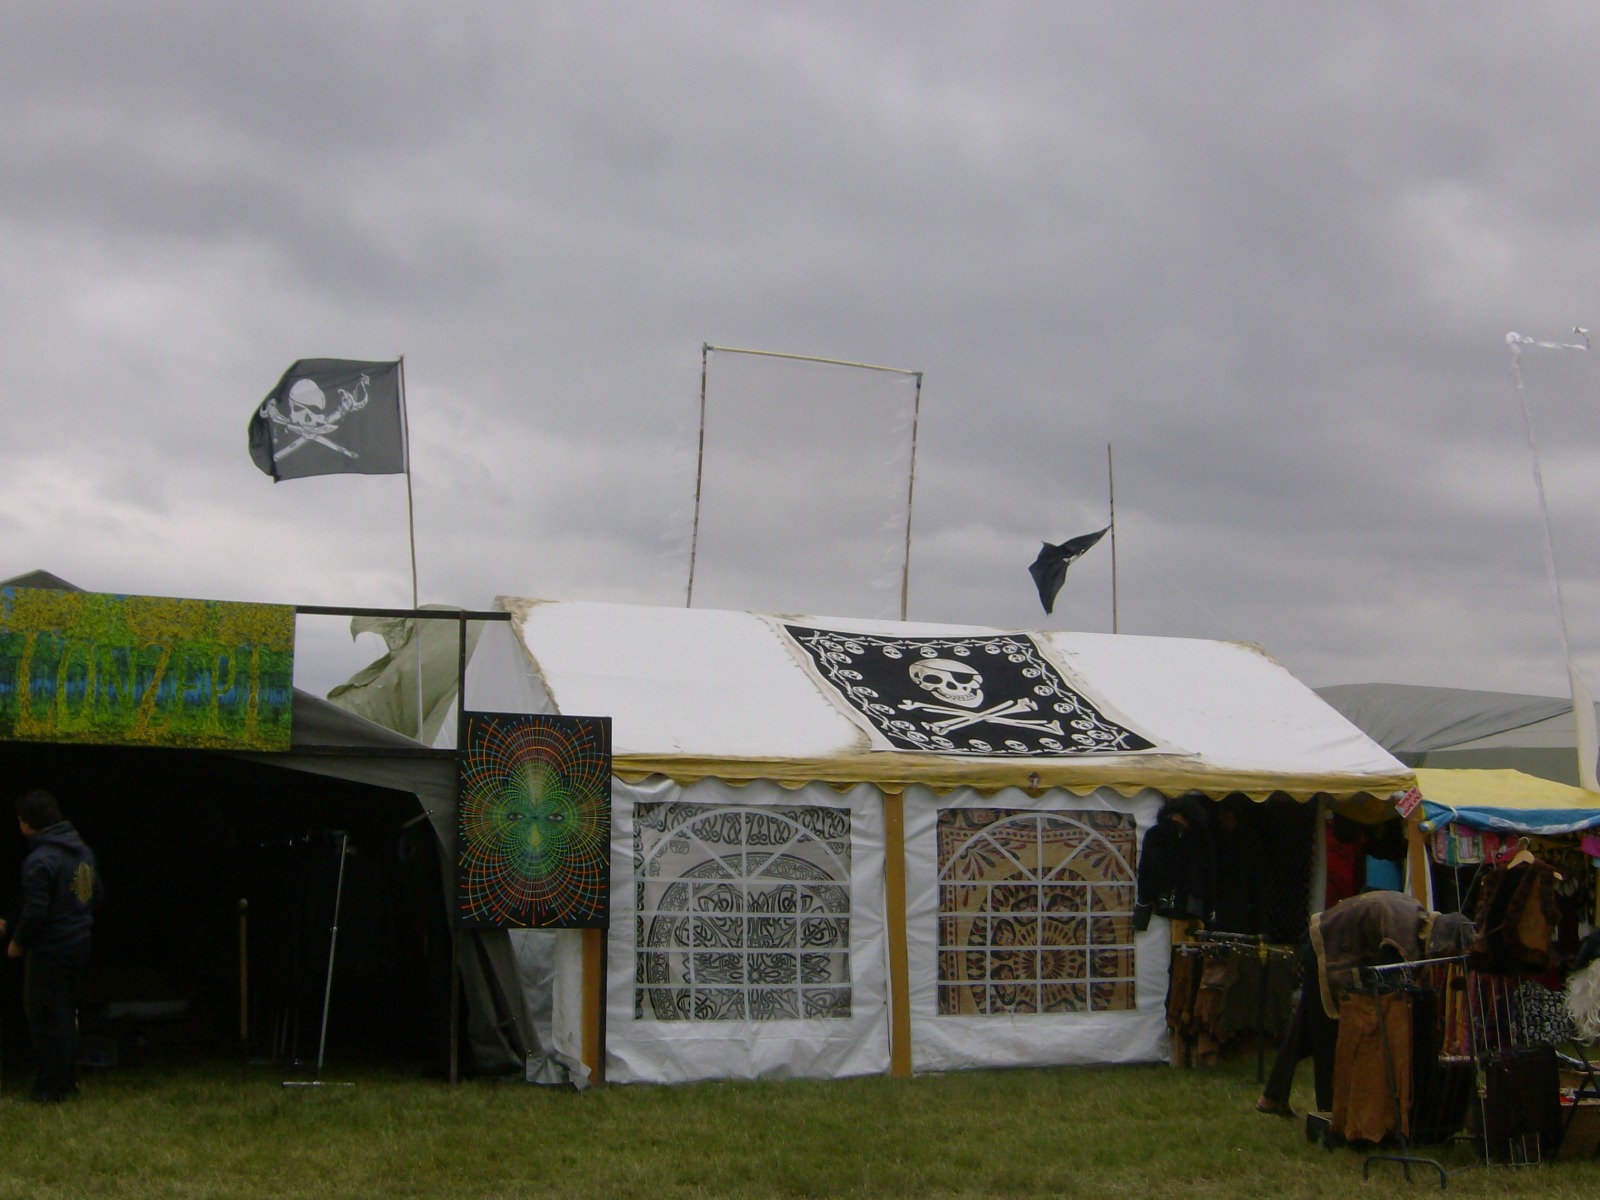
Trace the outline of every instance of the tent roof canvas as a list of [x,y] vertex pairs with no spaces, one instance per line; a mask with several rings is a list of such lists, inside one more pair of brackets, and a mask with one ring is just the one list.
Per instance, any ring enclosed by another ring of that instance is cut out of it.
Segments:
[[[1085,696],[1158,744],[1155,752],[1001,759],[874,749],[865,731],[813,675],[779,627],[780,620],[858,634],[903,637],[976,637],[1015,632],[982,627],[809,617],[774,618],[755,613],[500,597],[497,603],[514,616],[509,630],[486,629],[468,676],[468,708],[546,711],[612,717],[615,767],[622,776],[662,773],[682,781],[702,777],[893,784],[920,782],[937,788],[1064,787],[1083,793],[1105,786],[1130,795],[1149,787],[1169,793],[1195,789],[1218,795],[1238,791],[1260,798],[1280,791],[1302,799],[1318,794],[1386,796],[1410,784],[1411,772],[1255,646],[1194,639],[1051,632],[1030,635]],[[502,634],[520,653],[525,679],[507,672]]]
[[1480,830],[1512,833],[1554,835],[1600,827],[1600,794],[1510,769],[1488,770],[1420,768],[1416,771],[1418,789],[1424,798],[1424,832],[1453,823]]

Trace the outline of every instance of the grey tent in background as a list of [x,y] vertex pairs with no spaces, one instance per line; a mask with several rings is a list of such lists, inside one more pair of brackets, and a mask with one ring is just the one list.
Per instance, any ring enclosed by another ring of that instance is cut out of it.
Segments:
[[1330,685],[1315,690],[1328,704],[1408,766],[1431,768],[1511,769],[1578,787],[1576,732],[1570,698],[1387,683]]

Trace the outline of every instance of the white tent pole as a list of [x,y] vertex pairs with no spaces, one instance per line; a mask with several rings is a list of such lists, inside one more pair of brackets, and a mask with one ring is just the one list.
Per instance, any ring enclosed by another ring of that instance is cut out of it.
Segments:
[[1532,416],[1520,368],[1521,349],[1525,345],[1554,349],[1588,350],[1588,333],[1580,328],[1574,328],[1586,338],[1584,345],[1536,341],[1513,332],[1506,335],[1514,380],[1523,415],[1541,521],[1545,566],[1558,626],[1573,708],[1579,785],[1591,791],[1600,791],[1600,781],[1597,777],[1597,738],[1594,704],[1582,682],[1572,657],[1563,597],[1556,565],[1547,500]]

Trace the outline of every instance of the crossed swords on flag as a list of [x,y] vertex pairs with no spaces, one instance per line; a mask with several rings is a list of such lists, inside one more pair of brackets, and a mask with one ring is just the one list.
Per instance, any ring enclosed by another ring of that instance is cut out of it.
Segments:
[[359,391],[341,388],[337,389],[341,398],[341,403],[332,415],[327,417],[307,411],[301,421],[283,414],[277,406],[277,398],[270,399],[262,408],[262,413],[274,423],[298,435],[298,440],[287,446],[274,452],[273,461],[280,461],[307,443],[313,441],[353,459],[360,458],[358,454],[330,440],[327,435],[338,432],[340,422],[347,414],[362,410],[370,401],[370,377],[362,373],[356,386]]

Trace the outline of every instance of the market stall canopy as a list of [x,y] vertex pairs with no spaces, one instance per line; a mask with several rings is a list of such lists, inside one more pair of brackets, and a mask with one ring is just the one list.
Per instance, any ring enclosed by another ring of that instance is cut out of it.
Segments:
[[1417,769],[1417,786],[1424,799],[1421,829],[1426,833],[1453,823],[1480,831],[1548,836],[1600,828],[1600,794],[1513,770]]
[[[1048,788],[1061,787],[1083,794],[1105,786],[1129,796],[1148,788],[1171,794],[1194,789],[1211,795],[1388,796],[1411,785],[1411,772],[1257,647],[1228,642],[1124,635],[1008,631],[981,627],[791,616],[502,597],[496,602],[514,615],[510,627],[485,628],[468,674],[468,707],[611,716],[615,769],[625,779],[661,773],[681,782],[699,778],[854,784]],[[861,653],[860,671],[872,670],[859,646],[882,651],[903,675],[932,645],[990,673],[983,702],[960,693],[961,679],[921,679],[932,694],[901,701],[891,716],[910,708],[950,714],[923,725],[965,729],[960,704],[1008,718],[991,724],[994,752],[900,746],[849,699],[851,672],[833,669],[846,655]],[[1103,741],[1044,752],[1013,729],[1041,724],[1026,697],[996,705],[1006,695],[991,685],[1008,655],[988,649],[994,639],[1009,639],[1054,671],[1088,716],[1067,720],[1067,739],[1101,737]]]

